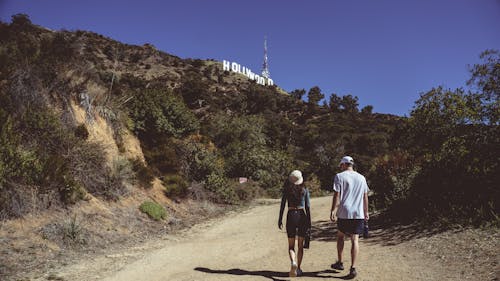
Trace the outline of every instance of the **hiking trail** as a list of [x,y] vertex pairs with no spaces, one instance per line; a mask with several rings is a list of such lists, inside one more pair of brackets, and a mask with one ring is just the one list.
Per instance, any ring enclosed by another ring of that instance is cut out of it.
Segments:
[[[195,226],[180,233],[121,252],[98,257],[61,268],[58,275],[67,280],[104,280],[108,281],[157,280],[291,280],[288,275],[290,263],[288,258],[286,232],[277,228],[279,204],[276,200],[272,203],[256,206],[239,213],[233,212],[222,217]],[[383,229],[371,231],[372,238],[360,239],[360,253],[357,267],[358,275],[354,280],[383,280],[387,281],[416,280],[454,280],[465,279],[457,272],[451,272],[442,264],[437,263],[415,247],[405,242],[391,243],[386,240]],[[331,196],[311,199],[313,226],[311,248],[305,250],[302,267],[304,272],[303,280],[345,279],[349,271],[350,263],[350,241],[346,241],[344,252],[344,262],[345,270],[340,272],[330,268],[330,264],[336,261],[336,245],[334,224],[329,220]]]

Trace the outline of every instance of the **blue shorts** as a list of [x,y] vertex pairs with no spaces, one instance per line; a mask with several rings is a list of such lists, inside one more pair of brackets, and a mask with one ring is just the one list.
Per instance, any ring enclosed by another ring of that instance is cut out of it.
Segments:
[[339,218],[337,222],[338,230],[344,233],[349,235],[352,234],[361,234],[363,233],[364,223],[364,219],[341,219]]

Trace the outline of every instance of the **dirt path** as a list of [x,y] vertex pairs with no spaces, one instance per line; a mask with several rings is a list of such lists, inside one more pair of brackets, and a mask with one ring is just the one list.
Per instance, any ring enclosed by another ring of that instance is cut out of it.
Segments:
[[[197,226],[181,234],[121,253],[100,257],[62,269],[58,275],[65,280],[151,280],[288,280],[289,260],[287,254],[286,232],[278,230],[276,224],[279,205],[275,203],[270,205],[257,206],[238,214],[230,214],[221,219]],[[446,266],[432,261],[415,248],[403,243],[388,245],[384,243],[382,232],[372,232],[373,237],[366,240],[361,239],[357,280],[461,280],[459,273],[446,270]],[[305,273],[304,280],[321,280],[327,278],[343,279],[347,275],[350,262],[349,256],[350,242],[346,242],[346,270],[339,272],[330,269],[330,264],[335,261],[336,249],[333,225],[328,220],[331,201],[330,197],[312,199],[313,231],[313,240],[310,249],[305,251],[305,258],[302,266]]]

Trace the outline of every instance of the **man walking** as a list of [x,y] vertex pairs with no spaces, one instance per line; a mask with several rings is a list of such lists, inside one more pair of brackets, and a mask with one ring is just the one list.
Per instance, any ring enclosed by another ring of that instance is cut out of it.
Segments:
[[359,173],[353,170],[354,161],[352,157],[348,156],[344,156],[341,160],[339,165],[342,172],[335,175],[333,187],[334,191],[330,218],[333,222],[337,222],[338,229],[337,236],[337,249],[338,259],[336,263],[332,264],[333,269],[344,270],[343,261],[343,257],[344,239],[346,235],[350,236],[351,242],[351,265],[349,277],[354,278],[357,274],[355,267],[359,248],[359,234],[363,233],[364,222],[369,219],[368,206],[368,187],[365,177]]

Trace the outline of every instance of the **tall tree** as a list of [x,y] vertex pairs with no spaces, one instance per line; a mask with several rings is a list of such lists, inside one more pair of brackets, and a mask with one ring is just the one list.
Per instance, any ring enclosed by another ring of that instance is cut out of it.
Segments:
[[487,50],[480,54],[480,58],[484,61],[482,64],[476,64],[469,69],[472,75],[471,79],[468,81],[468,85],[472,85],[480,92],[476,94],[476,98],[480,100],[481,104],[481,114],[483,121],[498,125],[500,121],[500,50]]
[[341,105],[346,112],[351,113],[357,113],[359,104],[358,101],[358,97],[356,96],[349,95],[342,96]]
[[324,98],[324,94],[321,93],[321,89],[317,86],[315,86],[311,88],[308,93],[308,102],[312,105],[318,105],[319,101],[323,99]]
[[333,92],[330,96],[329,101],[329,106],[331,111],[334,112],[340,112],[341,108],[341,104],[342,98],[334,93]]
[[368,105],[366,106],[361,109],[361,113],[364,115],[368,116],[372,114],[373,108],[373,106],[372,105]]
[[301,100],[303,96],[304,96],[306,92],[305,89],[296,89],[291,92],[290,91],[290,96],[291,96],[296,99]]

